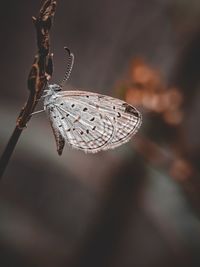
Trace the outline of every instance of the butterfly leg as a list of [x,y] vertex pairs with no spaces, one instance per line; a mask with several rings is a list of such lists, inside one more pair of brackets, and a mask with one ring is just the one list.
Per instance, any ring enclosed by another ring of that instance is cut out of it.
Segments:
[[45,109],[41,110],[31,113],[31,115],[35,115],[41,113],[45,111]]

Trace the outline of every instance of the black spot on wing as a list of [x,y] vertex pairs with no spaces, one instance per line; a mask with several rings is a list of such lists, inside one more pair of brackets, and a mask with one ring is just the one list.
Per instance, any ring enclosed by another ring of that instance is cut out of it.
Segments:
[[117,117],[120,118],[121,117],[121,113],[119,112],[118,111]]
[[123,105],[125,108],[125,112],[133,115],[137,117],[138,118],[139,118],[139,114],[137,110],[133,107],[130,105],[126,103],[123,104]]

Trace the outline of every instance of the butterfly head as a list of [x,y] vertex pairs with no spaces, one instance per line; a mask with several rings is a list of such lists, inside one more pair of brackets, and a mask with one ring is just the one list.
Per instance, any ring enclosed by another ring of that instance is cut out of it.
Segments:
[[44,90],[45,95],[44,96],[45,99],[48,99],[55,95],[56,93],[62,90],[61,86],[60,86],[56,84],[48,84],[47,88],[48,89]]
[[44,94],[43,96],[44,100],[44,104],[45,106],[51,102],[51,101],[55,99],[57,92],[61,91],[62,90],[61,86],[60,86],[56,84],[48,84],[47,88],[48,89],[44,90]]
[[50,92],[55,93],[53,92],[58,92],[62,90],[61,86],[60,86],[56,84],[51,84],[47,86],[49,87],[48,88]]

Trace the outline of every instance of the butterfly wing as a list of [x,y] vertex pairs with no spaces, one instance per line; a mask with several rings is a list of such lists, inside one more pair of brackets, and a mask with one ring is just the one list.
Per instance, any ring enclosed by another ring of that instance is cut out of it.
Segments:
[[59,155],[61,155],[65,144],[65,139],[61,133],[58,127],[57,126],[57,121],[53,118],[55,117],[53,113],[50,109],[47,109],[47,111],[50,121],[51,125],[54,135],[56,141],[57,151]]
[[[82,94],[80,98],[83,102],[86,96],[89,100],[89,105],[98,109],[99,114],[106,114],[111,120],[114,127],[114,133],[112,138],[107,146],[103,148],[104,150],[117,147],[118,146],[129,141],[132,136],[136,133],[141,125],[142,121],[142,117],[139,111],[137,111],[134,107],[123,101],[109,96],[93,93],[81,91],[78,91],[78,94]],[[69,93],[74,95],[74,91],[72,91]]]
[[114,128],[112,122],[108,116],[101,117],[101,114],[97,113],[95,109],[90,107],[83,102],[79,101],[79,97],[70,97],[66,95],[60,95],[60,93],[57,93],[57,97],[50,105],[51,99],[46,106],[46,110],[49,116],[54,133],[56,137],[57,147],[59,142],[58,134],[73,147],[82,150],[86,152],[90,152],[94,153],[99,151],[103,149],[103,147],[107,145],[112,137],[114,132]]
[[46,108],[49,113],[53,113],[53,117],[51,114],[50,120],[53,120],[52,125],[54,130],[59,131],[60,134],[71,146],[85,151],[94,153],[103,150],[116,147],[128,141],[134,133],[136,133],[141,124],[141,115],[136,109],[125,102],[118,99],[103,95],[84,91],[63,91],[56,93],[56,97],[51,104],[46,105]]

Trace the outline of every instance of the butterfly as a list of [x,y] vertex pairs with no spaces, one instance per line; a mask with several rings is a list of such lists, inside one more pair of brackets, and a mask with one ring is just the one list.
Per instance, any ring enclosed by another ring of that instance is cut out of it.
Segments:
[[74,61],[74,56],[68,48],[64,48],[68,51],[69,57],[69,61],[64,79],[60,85],[54,84],[50,84],[45,91],[44,100],[44,108],[49,118],[56,142],[58,154],[61,155],[65,144],[65,142],[74,148],[81,150],[85,152],[95,153],[103,150],[112,149],[121,145],[129,141],[132,136],[136,133],[141,125],[142,117],[140,113],[137,109],[125,102],[116,98],[96,93],[76,90],[70,91],[61,91],[64,84],[68,79],[71,73]]

